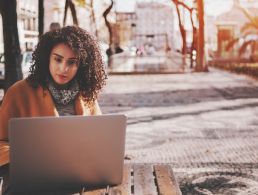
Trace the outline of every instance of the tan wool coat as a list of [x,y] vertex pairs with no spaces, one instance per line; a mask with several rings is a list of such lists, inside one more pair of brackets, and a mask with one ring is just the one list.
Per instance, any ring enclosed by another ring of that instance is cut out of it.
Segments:
[[[8,140],[8,122],[10,118],[23,117],[51,116],[59,116],[52,98],[50,93],[48,90],[44,90],[42,87],[34,88],[31,87],[25,79],[16,83],[8,89],[3,99],[2,105],[0,107],[0,140]],[[82,97],[80,94],[75,101],[75,111],[76,115],[97,115],[102,114],[97,101],[93,104],[89,105],[87,102],[83,101]]]

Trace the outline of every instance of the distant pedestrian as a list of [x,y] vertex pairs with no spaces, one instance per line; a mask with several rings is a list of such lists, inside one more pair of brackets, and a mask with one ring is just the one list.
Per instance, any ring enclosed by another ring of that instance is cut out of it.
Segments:
[[52,31],[57,30],[61,28],[61,25],[57,22],[52,22],[49,27],[49,30]]
[[3,99],[0,109],[0,140],[8,140],[8,120],[15,117],[59,116],[62,115],[97,115],[101,113],[97,100],[99,92],[105,84],[106,75],[104,69],[104,65],[100,50],[96,40],[86,31],[78,27],[70,26],[69,26],[45,33],[41,38],[33,54],[32,64],[29,75],[26,79],[19,81],[9,88]]

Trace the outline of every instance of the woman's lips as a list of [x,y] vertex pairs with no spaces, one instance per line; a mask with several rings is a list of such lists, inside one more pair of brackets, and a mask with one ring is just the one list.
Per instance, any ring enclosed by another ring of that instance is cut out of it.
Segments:
[[65,75],[57,75],[60,80],[66,80],[67,76]]

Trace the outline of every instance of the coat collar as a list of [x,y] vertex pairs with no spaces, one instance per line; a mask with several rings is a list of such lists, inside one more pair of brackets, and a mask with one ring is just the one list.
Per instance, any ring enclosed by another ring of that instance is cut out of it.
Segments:
[[[48,89],[44,89],[41,87],[39,87],[38,92],[44,95],[42,97],[45,103],[46,108],[49,112],[48,114],[50,115],[59,116],[59,115],[56,108],[52,97]],[[90,111],[86,105],[86,104],[83,100],[82,96],[80,94],[76,97],[75,102],[75,111],[76,115],[89,115]]]

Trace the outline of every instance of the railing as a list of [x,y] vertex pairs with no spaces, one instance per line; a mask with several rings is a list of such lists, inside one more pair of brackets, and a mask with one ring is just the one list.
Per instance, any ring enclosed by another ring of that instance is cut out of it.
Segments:
[[184,66],[185,66],[183,57],[180,53],[172,52],[165,53],[165,52],[160,53],[156,53],[153,55],[139,55],[131,54],[124,52],[123,53],[112,55],[110,59],[109,60],[109,72],[149,72],[153,73],[155,72],[159,73],[164,72],[180,72],[184,71]]

